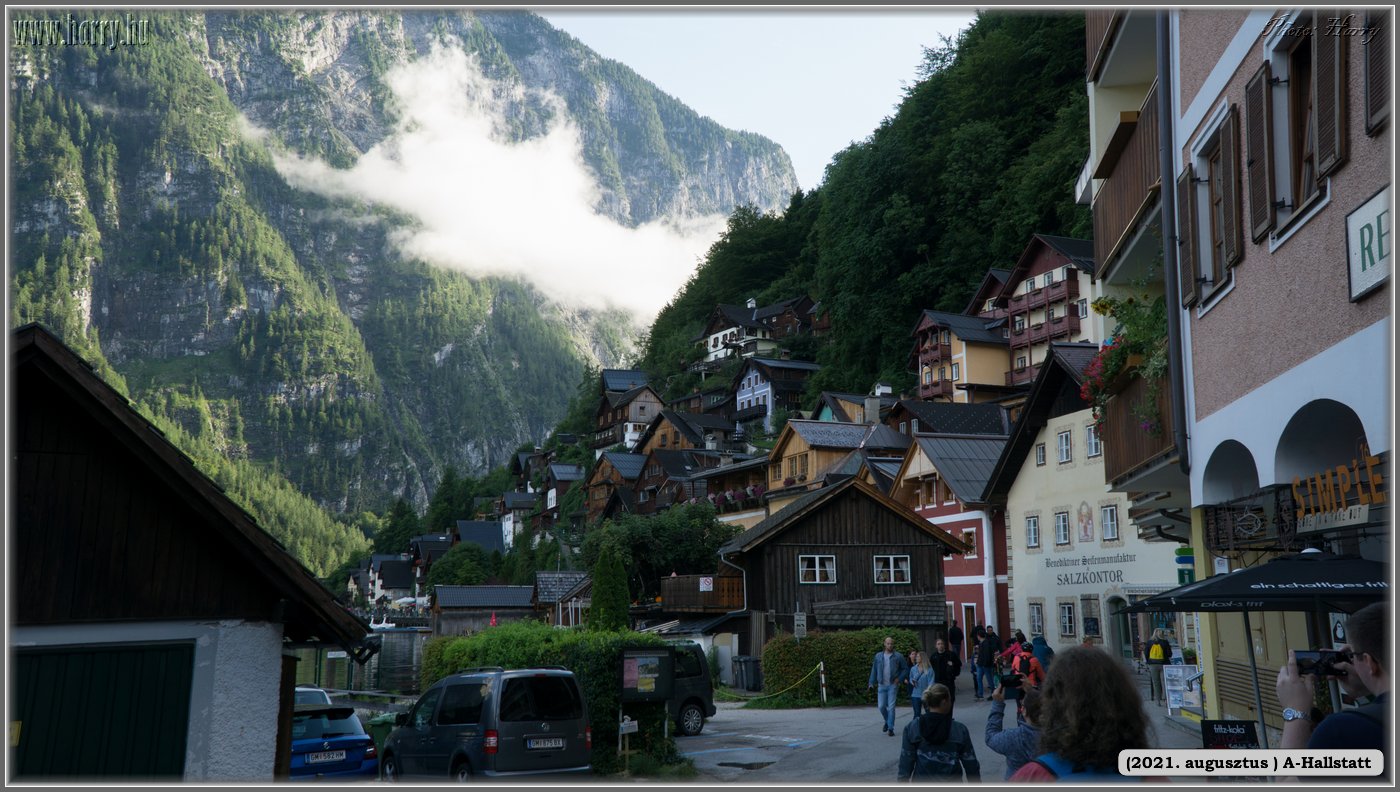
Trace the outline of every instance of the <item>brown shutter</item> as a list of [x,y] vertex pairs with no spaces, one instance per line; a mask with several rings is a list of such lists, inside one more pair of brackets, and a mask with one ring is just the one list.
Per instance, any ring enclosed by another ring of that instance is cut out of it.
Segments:
[[1314,61],[1313,84],[1317,130],[1317,174],[1319,183],[1346,160],[1345,84],[1345,42],[1348,37],[1335,30],[1329,31],[1327,26],[1335,23],[1331,21],[1346,16],[1339,11],[1317,12],[1315,19],[1328,19],[1327,24],[1316,24],[1312,40]]
[[1198,242],[1194,176],[1192,166],[1188,164],[1186,168],[1178,178],[1176,186],[1177,212],[1178,265],[1180,275],[1182,307],[1188,307],[1196,302],[1198,296],[1196,290],[1198,274],[1197,255],[1196,250]]
[[1231,105],[1226,121],[1220,133],[1221,165],[1223,172],[1223,212],[1224,218],[1222,231],[1224,247],[1225,268],[1235,266],[1241,260],[1243,252],[1242,236],[1241,199],[1239,176],[1240,146],[1240,129],[1237,105]]
[[1390,76],[1389,71],[1391,66],[1389,30],[1391,22],[1391,12],[1386,10],[1379,12],[1367,12],[1366,23],[1370,37],[1364,42],[1365,68],[1366,131],[1368,135],[1376,135],[1383,126],[1389,112]]
[[1257,243],[1274,227],[1276,216],[1274,201],[1274,181],[1272,163],[1271,95],[1271,70],[1267,60],[1246,84],[1245,107],[1246,161],[1245,166],[1249,199],[1249,213],[1252,240]]

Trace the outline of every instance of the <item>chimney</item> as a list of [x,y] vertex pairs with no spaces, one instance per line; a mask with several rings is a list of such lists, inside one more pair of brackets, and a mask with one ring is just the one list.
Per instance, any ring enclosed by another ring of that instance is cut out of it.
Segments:
[[757,306],[756,299],[751,297],[746,300],[746,307],[750,309],[756,309]]
[[864,423],[869,424],[875,424],[879,422],[880,406],[880,397],[872,395],[866,397],[864,411]]

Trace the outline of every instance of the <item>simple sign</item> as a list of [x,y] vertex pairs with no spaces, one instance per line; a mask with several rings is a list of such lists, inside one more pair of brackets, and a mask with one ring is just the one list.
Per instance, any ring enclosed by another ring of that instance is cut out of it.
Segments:
[[794,614],[794,637],[800,639],[806,637],[807,633],[807,619],[805,611],[799,611]]
[[1204,749],[1260,749],[1255,722],[1239,720],[1207,720],[1201,720],[1202,742]]
[[625,735],[639,732],[638,731],[638,722],[631,719],[631,716],[625,716],[620,723],[619,730],[619,734]]
[[1294,476],[1291,491],[1296,509],[1297,530],[1301,532],[1365,523],[1369,520],[1369,506],[1385,504],[1388,498],[1383,473],[1385,460],[1382,456],[1371,454],[1368,444],[1363,443],[1350,465],[1342,464],[1305,476]]
[[703,576],[699,578],[699,592],[712,592],[714,580],[712,576]]
[[622,661],[622,702],[644,701],[664,701],[670,697],[674,667],[674,661],[669,647],[624,650]]
[[1186,679],[1196,674],[1199,669],[1196,665],[1173,665],[1162,667],[1163,683],[1166,696],[1168,709],[1174,714],[1185,708],[1199,709],[1201,705],[1201,699],[1199,686],[1193,686],[1192,690],[1186,690]]
[[325,655],[327,659],[343,659],[347,658],[347,652],[343,650],[336,650],[332,651],[328,651]]
[[1350,300],[1355,301],[1382,285],[1388,278],[1391,267],[1391,251],[1393,246],[1390,207],[1390,186],[1387,186],[1347,216],[1347,245],[1350,291]]

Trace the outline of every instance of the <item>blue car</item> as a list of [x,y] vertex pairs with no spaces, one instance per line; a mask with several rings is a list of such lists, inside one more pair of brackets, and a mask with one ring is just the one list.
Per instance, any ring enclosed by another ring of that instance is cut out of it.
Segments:
[[353,708],[348,706],[329,706],[322,704],[299,704],[294,707],[292,730],[290,781],[301,781],[325,779],[346,781],[358,778],[375,779],[379,771],[379,760],[374,741],[365,731]]

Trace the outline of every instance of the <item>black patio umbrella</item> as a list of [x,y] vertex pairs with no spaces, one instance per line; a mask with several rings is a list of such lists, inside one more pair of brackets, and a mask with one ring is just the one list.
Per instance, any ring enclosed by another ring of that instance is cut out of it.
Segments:
[[[1241,612],[1244,617],[1246,634],[1250,633],[1249,611],[1353,612],[1367,605],[1388,598],[1389,588],[1386,564],[1352,555],[1336,555],[1316,550],[1306,550],[1294,555],[1275,558],[1261,565],[1214,576],[1151,596],[1118,611],[1122,613],[1157,612]],[[1267,745],[1253,642],[1247,640],[1260,738]]]

